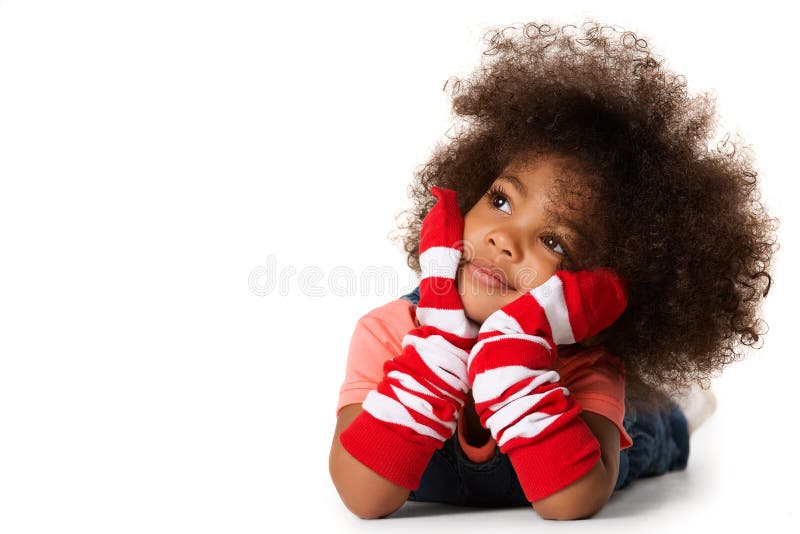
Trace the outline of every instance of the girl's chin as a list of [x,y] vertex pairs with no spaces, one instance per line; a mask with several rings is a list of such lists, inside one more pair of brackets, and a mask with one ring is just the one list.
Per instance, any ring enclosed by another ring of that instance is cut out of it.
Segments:
[[490,315],[504,306],[516,300],[517,296],[508,295],[502,298],[496,297],[474,297],[471,299],[464,299],[465,314],[471,320],[480,324],[484,322]]
[[456,286],[462,298],[466,314],[469,319],[480,324],[491,314],[520,297],[524,293],[508,287],[488,287],[481,283],[468,277],[461,269],[457,274],[456,281]]

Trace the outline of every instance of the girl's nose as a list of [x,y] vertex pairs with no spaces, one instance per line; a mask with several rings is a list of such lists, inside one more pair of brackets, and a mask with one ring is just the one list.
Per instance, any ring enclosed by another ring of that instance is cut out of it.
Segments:
[[488,243],[495,254],[502,254],[507,256],[509,260],[516,261],[520,259],[520,251],[515,241],[508,233],[501,231],[495,231],[489,233],[487,236]]

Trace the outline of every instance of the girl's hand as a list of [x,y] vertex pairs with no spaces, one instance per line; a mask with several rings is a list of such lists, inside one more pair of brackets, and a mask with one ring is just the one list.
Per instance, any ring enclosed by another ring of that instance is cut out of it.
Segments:
[[432,186],[431,191],[439,200],[424,219],[420,233],[419,258],[421,268],[420,297],[416,310],[417,318],[421,325],[431,326],[462,338],[455,344],[469,351],[477,338],[479,325],[467,318],[456,284],[456,278],[463,254],[463,244],[464,222],[458,207],[456,194],[454,190]]
[[577,342],[599,340],[601,332],[616,321],[627,305],[627,290],[625,284],[613,271],[606,269],[597,269],[573,272],[562,270],[557,272],[542,284],[532,289],[490,315],[480,328],[481,334],[495,332],[538,335],[551,350],[554,361],[556,345],[568,345]]
[[462,254],[463,219],[458,209],[455,191],[433,187],[432,192],[439,200],[423,221],[420,239],[420,264],[422,272],[420,295],[416,313],[421,326],[410,330],[402,339],[402,353],[384,363],[384,377],[375,390],[370,391],[362,404],[363,411],[339,437],[343,447],[364,465],[394,483],[410,490],[418,488],[423,473],[435,450],[441,448],[446,440],[453,436],[457,428],[457,412],[463,408],[469,389],[467,381],[467,359],[477,337],[478,325],[467,318],[456,285],[456,274]]
[[560,384],[560,376],[553,369],[558,345],[571,344],[596,335],[616,321],[627,305],[627,292],[624,284],[611,270],[600,269],[576,272],[558,271],[544,283],[491,314],[480,328],[478,341],[471,350],[468,361],[468,378],[481,424],[490,430],[503,453],[508,454],[529,502],[541,499],[569,485],[590,470],[601,454],[597,439],[578,416],[582,408],[569,395],[569,391]]

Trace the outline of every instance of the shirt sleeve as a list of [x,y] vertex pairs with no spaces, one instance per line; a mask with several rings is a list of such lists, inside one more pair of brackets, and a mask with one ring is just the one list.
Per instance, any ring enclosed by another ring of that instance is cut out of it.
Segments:
[[336,416],[345,405],[362,403],[369,391],[377,388],[377,384],[383,379],[383,363],[402,352],[402,337],[415,327],[412,304],[404,300],[398,300],[370,312],[358,320],[351,337],[344,380],[340,388],[336,412]]
[[567,359],[565,364],[558,370],[572,397],[581,405],[582,409],[601,415],[612,421],[618,428],[620,436],[620,451],[633,446],[633,440],[626,431],[623,424],[625,412],[625,386],[624,369],[619,359],[602,349],[592,348]]

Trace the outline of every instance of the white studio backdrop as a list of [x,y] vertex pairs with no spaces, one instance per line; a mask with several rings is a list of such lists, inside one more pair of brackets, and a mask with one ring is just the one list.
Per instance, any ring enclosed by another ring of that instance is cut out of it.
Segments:
[[450,126],[450,102],[441,87],[450,76],[467,76],[479,63],[485,29],[533,20],[578,24],[589,17],[636,32],[698,91],[715,90],[722,131],[739,132],[756,150],[765,204],[782,221],[774,284],[763,313],[770,328],[763,348],[713,381],[720,408],[694,436],[688,471],[634,483],[594,519],[570,524],[569,529],[675,531],[682,528],[771,527],[782,533],[796,521],[793,396],[799,368],[792,343],[797,260],[796,159],[795,40],[792,9],[763,2],[740,9],[723,2],[650,3],[526,2],[279,3],[234,1],[11,1],[0,2],[0,517],[0,532],[300,532],[315,527],[337,532],[441,528],[461,532],[555,528],[529,510],[479,511],[441,507],[410,507],[379,523],[358,520],[343,507],[327,474],[327,459],[350,335],[358,317],[415,286],[403,252],[387,238],[404,208],[409,180]]

